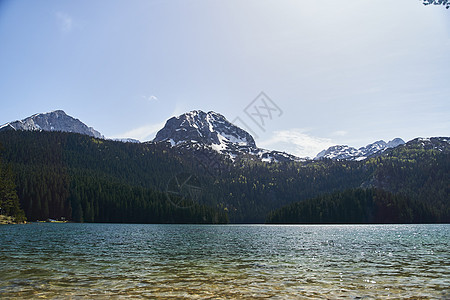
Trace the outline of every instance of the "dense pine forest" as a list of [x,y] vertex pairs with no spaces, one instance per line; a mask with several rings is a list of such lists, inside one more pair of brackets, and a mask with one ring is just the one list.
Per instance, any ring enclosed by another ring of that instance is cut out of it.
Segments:
[[[164,146],[149,147],[142,144],[129,144],[97,139],[77,134],[41,132],[2,132],[3,155],[9,162],[16,176],[17,192],[22,207],[29,221],[53,219],[58,220],[63,219],[79,222],[155,223],[228,223],[226,211],[194,202],[187,206],[175,206],[169,201],[161,183],[170,179],[170,175],[182,171],[179,161],[172,160]],[[158,172],[159,168],[166,172]]]
[[273,212],[268,217],[266,223],[279,224],[362,224],[405,223],[424,223],[443,222],[447,221],[444,214],[431,205],[401,195],[397,195],[378,189],[353,189],[324,195],[315,198],[291,204]]
[[[4,165],[9,167],[21,205],[28,220],[64,219],[81,222],[174,223],[261,223],[265,221],[281,223],[321,222],[325,223],[348,222],[352,223],[427,222],[450,222],[449,187],[450,153],[447,142],[434,141],[442,148],[427,147],[418,142],[397,147],[379,156],[357,162],[324,160],[318,161],[267,163],[258,161],[251,157],[243,157],[233,162],[216,154],[195,152],[186,149],[172,148],[166,143],[125,143],[99,139],[73,133],[0,131],[0,142],[3,146],[2,155]],[[190,174],[189,178],[195,179],[195,184],[178,194],[171,191],[171,185],[181,174]],[[351,207],[355,211],[363,210],[366,214],[359,219],[344,218]],[[311,212],[304,207],[314,208]]]
[[[20,202],[16,190],[15,180],[13,172],[11,166],[5,165],[0,158],[0,215],[4,216],[8,216],[12,217],[14,222],[19,223],[26,221],[25,215],[24,211],[20,208]],[[1,150],[1,144],[0,147]]]

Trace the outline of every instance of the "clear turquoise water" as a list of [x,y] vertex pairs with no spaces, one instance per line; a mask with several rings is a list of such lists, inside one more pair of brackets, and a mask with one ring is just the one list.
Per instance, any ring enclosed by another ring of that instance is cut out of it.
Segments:
[[294,226],[230,225],[226,226],[87,224],[39,224],[0,226],[0,298],[70,298],[74,299],[109,298],[134,298],[243,299],[261,299],[362,298],[366,299],[399,298],[450,299],[450,225],[367,225],[345,226]]

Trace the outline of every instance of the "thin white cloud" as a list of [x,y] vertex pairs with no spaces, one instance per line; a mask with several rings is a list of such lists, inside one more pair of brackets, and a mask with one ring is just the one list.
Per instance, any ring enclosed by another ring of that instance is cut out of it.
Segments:
[[162,123],[144,125],[140,127],[132,129],[128,131],[113,137],[114,138],[132,138],[137,139],[140,141],[147,141],[153,139],[155,134],[161,129],[165,126],[165,122],[160,122]]
[[294,128],[289,130],[275,131],[270,139],[262,141],[258,143],[260,147],[271,149],[283,149],[283,150],[299,157],[308,157],[312,158],[316,156],[322,150],[326,149],[334,144],[331,139],[316,137],[310,135],[303,129]]
[[68,33],[72,31],[74,27],[74,22],[72,17],[67,14],[63,12],[58,12],[55,14],[58,22],[59,28],[62,33]]
[[347,131],[341,130],[337,130],[339,131],[334,131],[332,134],[332,135],[342,137],[342,136],[346,136],[348,133]]
[[153,95],[147,96],[143,95],[142,98],[148,101],[157,101],[159,100],[157,96]]
[[[158,131],[164,127],[166,120],[165,121],[157,123],[149,124],[144,125],[127,131],[117,135],[116,135],[111,138],[130,138],[137,139],[142,142],[148,141],[153,139]],[[173,116],[177,116],[181,114],[179,111],[183,111],[179,105],[177,104],[172,114],[167,119]]]

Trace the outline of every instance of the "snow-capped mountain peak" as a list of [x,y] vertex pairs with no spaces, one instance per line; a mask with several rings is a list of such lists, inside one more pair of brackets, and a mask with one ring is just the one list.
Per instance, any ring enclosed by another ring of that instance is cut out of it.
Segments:
[[320,152],[314,159],[328,158],[331,159],[345,159],[348,157],[352,157],[357,155],[359,151],[355,148],[345,145],[335,145],[337,146],[332,146],[327,149]]
[[190,151],[212,151],[223,155],[233,160],[239,157],[247,157],[267,162],[272,162],[294,160],[299,160],[299,158],[283,152],[273,151],[257,148],[256,144],[253,138],[249,133],[228,121],[223,115],[211,111],[207,113],[200,110],[195,110],[170,119],[166,123],[164,127],[157,133],[153,142],[168,142],[173,147],[177,147],[183,149],[190,149]]
[[155,142],[168,141],[174,145],[178,145],[187,142],[197,142],[210,145],[216,150],[224,150],[229,143],[244,146],[256,147],[253,137],[245,131],[229,122],[225,117],[220,114],[211,111],[207,113],[199,110],[195,110],[181,115],[177,117],[173,117],[167,121],[163,129],[158,132],[154,140]]
[[38,113],[22,120],[13,121],[0,126],[0,131],[7,130],[15,130],[38,131],[54,131],[71,132],[83,134],[98,138],[104,138],[102,134],[91,127],[89,127],[79,120],[68,115],[62,110],[57,110],[45,113]]
[[389,148],[393,148],[406,143],[400,138],[396,138],[387,143],[383,140],[377,141],[366,146],[358,149],[345,145],[339,145],[330,147],[327,149],[322,151],[314,158],[315,160],[325,158],[336,160],[362,160],[376,153],[383,152]]

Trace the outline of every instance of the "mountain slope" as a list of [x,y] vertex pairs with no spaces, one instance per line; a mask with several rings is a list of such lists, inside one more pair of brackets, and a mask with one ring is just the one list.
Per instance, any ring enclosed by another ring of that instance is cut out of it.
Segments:
[[375,167],[370,179],[362,184],[359,188],[339,191],[332,193],[293,203],[271,212],[265,222],[272,223],[412,223],[434,223],[439,222],[446,223],[450,222],[450,191],[449,187],[450,177],[450,137],[433,137],[431,138],[417,138],[397,147],[388,149],[381,154],[360,162],[346,162]]
[[445,153],[449,153],[450,151],[450,138],[448,137],[432,137],[430,138],[417,138],[410,141],[403,146],[405,147],[400,147],[399,150],[405,148],[413,150],[413,149],[417,150],[421,149],[428,150],[436,150]]
[[62,110],[56,110],[48,113],[40,113],[21,120],[10,122],[0,126],[0,131],[9,130],[43,131],[56,131],[77,133],[91,136],[97,138],[104,138],[102,134],[91,127],[89,127],[79,120],[68,115]]

